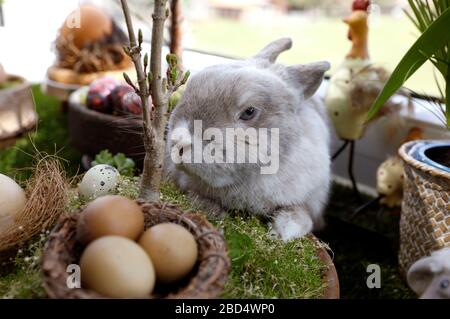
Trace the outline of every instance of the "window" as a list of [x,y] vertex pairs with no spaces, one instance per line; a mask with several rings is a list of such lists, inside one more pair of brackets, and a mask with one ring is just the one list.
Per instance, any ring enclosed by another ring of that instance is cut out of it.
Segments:
[[[290,36],[294,42],[294,47],[279,58],[281,62],[293,64],[327,59],[332,65],[331,74],[343,60],[351,45],[347,38],[348,27],[341,19],[350,13],[351,0],[181,0],[184,19],[182,24],[184,47],[225,55],[240,57],[249,57],[270,41],[280,37]],[[2,0],[5,27],[0,27],[0,40],[3,45],[0,49],[0,59],[11,72],[21,74],[35,81],[40,80],[53,59],[50,49],[59,27],[64,19],[78,4],[87,1],[71,0],[60,1],[52,0]],[[419,34],[402,10],[408,6],[406,0],[373,0],[369,34],[369,51],[372,61],[391,71]],[[420,94],[438,95],[439,91],[436,84],[433,67],[428,63],[405,85]],[[135,26],[143,28],[145,37],[149,40],[150,32],[148,26],[151,20],[152,0],[128,0],[135,17]],[[89,0],[95,4],[102,6],[118,21],[122,21],[122,13],[117,0]],[[5,43],[15,43],[14,49],[5,47]],[[31,47],[36,59],[28,59]],[[40,61],[39,66],[33,61]]]
[[[332,65],[331,74],[339,65],[352,45],[347,39],[348,26],[341,19],[350,13],[352,0],[343,1],[277,0],[246,0],[242,1],[204,0],[201,1],[186,1],[184,8],[187,17],[184,43],[185,47],[205,50],[234,56],[247,57],[253,54],[270,41],[279,37],[290,36],[294,42],[294,47],[279,58],[282,63],[301,63],[327,59]],[[418,36],[418,32],[402,10],[407,7],[407,1],[386,0],[382,1],[374,0],[369,25],[369,53],[373,62],[382,66],[389,70],[393,69],[410,46]],[[439,91],[436,85],[433,67],[428,63],[405,85],[419,94],[438,95]]]

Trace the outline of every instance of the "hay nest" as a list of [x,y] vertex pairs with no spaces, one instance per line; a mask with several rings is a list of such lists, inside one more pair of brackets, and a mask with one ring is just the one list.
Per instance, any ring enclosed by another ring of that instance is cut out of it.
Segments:
[[131,65],[131,60],[123,50],[123,46],[128,43],[127,37],[117,25],[113,22],[113,32],[94,42],[89,44],[82,48],[78,48],[74,43],[73,35],[59,36],[54,43],[57,56],[57,67],[72,70],[78,73],[83,73],[100,72],[112,70],[118,70],[126,68]]
[[13,222],[4,229],[0,235],[0,251],[11,249],[19,245],[53,225],[64,210],[67,202],[67,193],[68,187],[65,172],[57,158],[53,156],[42,156],[35,167],[33,176],[27,183],[26,188],[27,202],[24,209],[15,216]]
[[[197,265],[187,278],[173,286],[159,287],[148,298],[214,298],[219,296],[229,275],[231,265],[228,255],[225,240],[218,230],[211,225],[203,215],[195,213],[184,213],[175,206],[163,203],[149,203],[137,200],[142,209],[145,217],[145,229],[160,223],[168,222],[180,224],[191,232],[196,239],[198,247],[198,258]],[[67,288],[67,281],[69,274],[66,270],[69,264],[77,264],[84,248],[76,240],[76,227],[79,211],[62,217],[50,235],[49,239],[45,246],[42,261],[42,268],[44,276],[44,287],[49,297],[54,298],[77,298],[88,299],[105,297],[91,290],[82,288]]]

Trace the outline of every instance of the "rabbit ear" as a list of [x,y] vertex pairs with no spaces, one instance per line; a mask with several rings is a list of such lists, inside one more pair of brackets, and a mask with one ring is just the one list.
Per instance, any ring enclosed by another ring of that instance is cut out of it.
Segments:
[[301,88],[304,98],[307,99],[313,95],[317,90],[321,84],[323,80],[325,72],[330,69],[330,62],[322,61],[303,65],[297,65],[286,67],[288,73],[289,81],[300,88]]
[[433,279],[434,274],[439,272],[443,269],[437,265],[433,256],[429,257],[423,258],[413,264],[410,268],[407,274],[407,281],[412,290],[418,295],[422,295]]
[[272,42],[265,47],[257,54],[252,58],[255,59],[259,59],[266,60],[272,63],[274,63],[280,53],[290,49],[292,46],[292,40],[289,38],[282,38]]

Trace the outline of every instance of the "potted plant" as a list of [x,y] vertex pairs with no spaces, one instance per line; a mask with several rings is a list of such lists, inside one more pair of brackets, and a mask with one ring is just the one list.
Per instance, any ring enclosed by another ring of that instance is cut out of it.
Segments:
[[[399,153],[405,164],[405,172],[404,199],[402,205],[402,214],[400,224],[400,241],[399,262],[401,271],[404,275],[413,262],[439,248],[450,246],[450,140],[442,141],[417,140],[405,144],[400,148]],[[393,95],[403,84],[410,77],[427,61],[431,61],[444,80],[446,89],[441,91],[445,107],[439,103],[435,103],[441,112],[444,126],[450,130],[450,33],[448,29],[450,22],[450,2],[443,0],[435,0],[432,4],[424,0],[409,0],[409,4],[413,14],[407,13],[410,18],[422,34],[411,47],[399,63],[373,105],[368,115],[369,119],[376,115],[385,101]]]

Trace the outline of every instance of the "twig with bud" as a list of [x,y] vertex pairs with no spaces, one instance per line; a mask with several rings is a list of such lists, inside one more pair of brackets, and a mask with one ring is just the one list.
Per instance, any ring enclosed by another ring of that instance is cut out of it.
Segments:
[[[147,52],[142,60],[141,54],[143,39],[143,32],[139,29],[137,40],[134,32],[127,1],[121,0],[122,7],[129,35],[130,45],[123,49],[131,58],[135,66],[137,76],[138,86],[134,85],[129,77],[124,73],[125,82],[132,86],[141,99],[143,108],[143,123],[145,154],[143,171],[141,181],[140,198],[152,201],[160,201],[160,183],[162,175],[165,148],[164,131],[167,123],[169,98],[181,85],[185,84],[189,76],[189,72],[184,73],[179,69],[177,56],[170,53],[167,57],[168,67],[165,78],[162,77],[161,66],[161,60],[163,40],[164,23],[169,15],[169,10],[166,6],[168,0],[155,0],[154,4],[150,62]],[[151,111],[149,103],[153,103]]]

